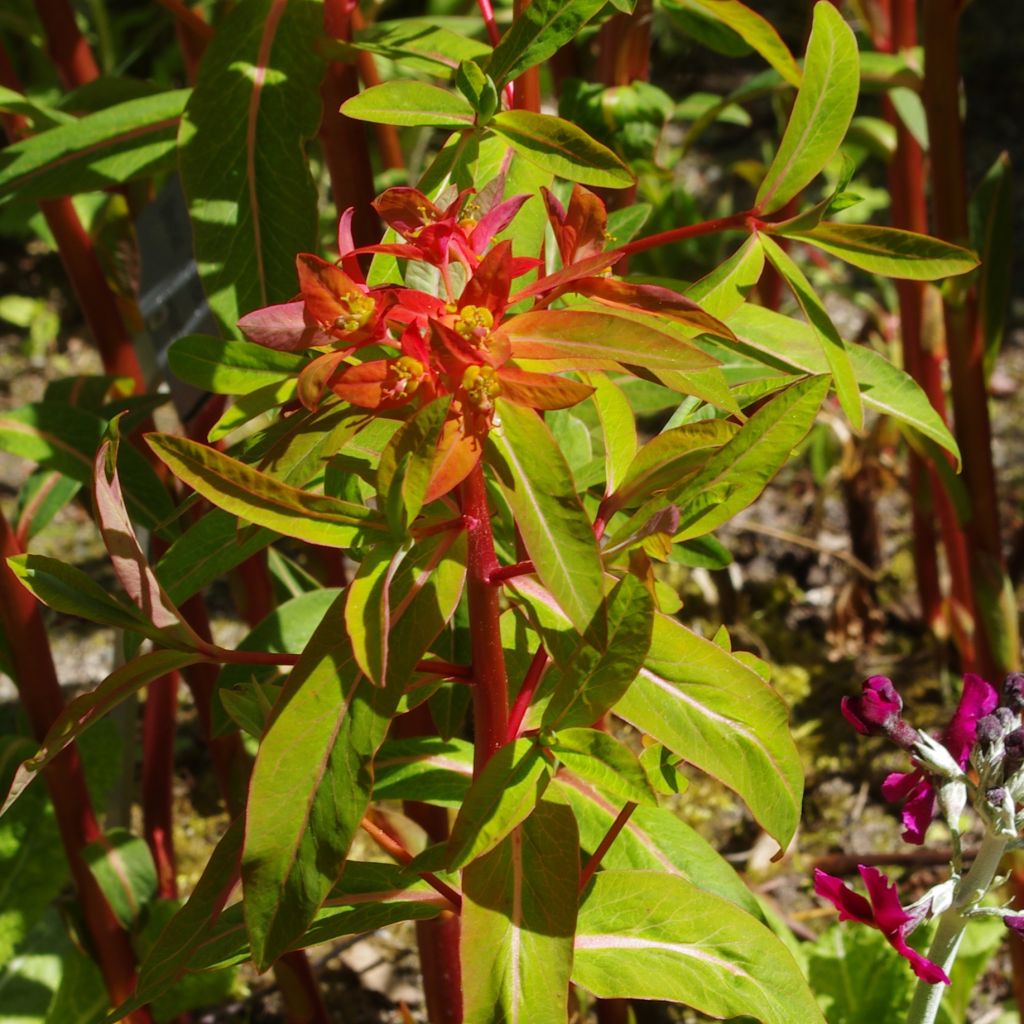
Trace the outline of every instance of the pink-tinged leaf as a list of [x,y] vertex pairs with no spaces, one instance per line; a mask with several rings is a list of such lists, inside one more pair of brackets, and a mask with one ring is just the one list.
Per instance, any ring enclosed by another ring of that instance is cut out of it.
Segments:
[[567,806],[541,800],[528,818],[494,850],[468,867],[464,872],[460,946],[463,967],[464,1024],[492,1024],[498,1020],[511,1024],[564,1024],[576,919],[579,866],[579,843],[574,816]]
[[284,351],[296,351],[315,346],[330,344],[333,339],[319,328],[315,321],[307,317],[304,302],[300,300],[265,307],[248,313],[239,320],[237,326],[250,341],[268,348]]
[[460,307],[473,306],[488,308],[496,317],[504,310],[507,303],[511,285],[512,241],[504,240],[496,245],[484,257],[467,283],[459,300]]
[[4,813],[37,774],[100,717],[117,706],[152,680],[173,671],[207,660],[193,651],[157,650],[140,656],[120,667],[93,690],[76,698],[66,706],[50,728],[35,756],[27,760],[18,768],[0,812]]
[[561,293],[572,291],[571,284],[576,281],[589,278],[611,267],[621,259],[624,254],[611,251],[594,255],[565,267],[549,275],[543,277],[513,295],[508,302],[513,305],[524,299],[553,292]]
[[565,266],[596,256],[604,250],[607,233],[607,213],[604,205],[598,196],[581,185],[575,183],[567,211],[548,188],[541,188],[552,229],[555,235],[562,261]]
[[507,228],[524,204],[532,197],[528,194],[514,196],[503,202],[497,204],[482,217],[470,234],[470,245],[474,252],[479,253],[484,252],[494,236]]
[[730,340],[735,340],[735,335],[724,323],[704,311],[697,303],[670,289],[655,285],[635,284],[607,277],[595,277],[578,281],[573,290],[609,306],[626,309],[637,309],[663,316],[707,333]]
[[550,410],[568,408],[577,404],[594,394],[593,387],[555,375],[534,373],[511,366],[505,366],[498,372],[502,396],[515,404],[541,410]]
[[[355,311],[374,301],[361,287],[340,268],[312,254],[301,254],[296,257],[296,265],[300,287],[308,316],[330,333],[350,335],[358,328],[346,324]],[[358,327],[363,327],[369,318],[368,313]],[[374,306],[367,306],[368,311]]]
[[[314,413],[318,408],[324,392],[336,372],[354,350],[347,348],[329,352],[317,357],[303,369],[298,378],[297,394],[303,406]],[[364,405],[364,403],[353,401],[352,404]]]
[[108,440],[101,444],[94,463],[93,494],[95,513],[100,532],[118,578],[130,598],[155,627],[166,632],[169,638],[186,647],[202,649],[204,644],[187,623],[159,583],[140,546],[125,507],[116,466],[117,446]]
[[566,309],[530,312],[512,318],[502,324],[500,330],[511,342],[513,359],[522,360],[538,360],[560,369],[615,369],[639,365],[651,370],[696,370],[718,365],[716,360],[688,342],[643,323],[610,313],[587,310]]
[[422,503],[428,504],[447,493],[463,481],[475,467],[482,454],[480,438],[466,432],[462,417],[453,416],[446,420],[442,428],[431,470],[431,478]]

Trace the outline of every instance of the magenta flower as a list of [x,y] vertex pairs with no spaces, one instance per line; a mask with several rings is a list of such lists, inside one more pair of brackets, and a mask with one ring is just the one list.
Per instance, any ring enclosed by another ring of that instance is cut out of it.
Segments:
[[868,900],[844,884],[840,879],[819,870],[815,870],[814,883],[815,892],[836,906],[841,921],[856,921],[878,929],[901,956],[908,960],[916,976],[930,984],[949,984],[949,979],[941,967],[911,948],[906,941],[906,934],[921,917],[907,913],[901,905],[895,886],[876,868],[860,865],[858,869],[868,892]]
[[[967,673],[964,677],[961,700],[941,740],[960,768],[965,768],[977,737],[977,724],[979,719],[991,713],[998,703],[998,694],[990,684],[975,674]],[[916,845],[922,844],[926,830],[934,815],[936,793],[932,780],[921,768],[907,773],[892,773],[883,781],[882,792],[886,799],[895,802],[904,801],[901,817],[905,829],[903,840]]]
[[841,702],[841,710],[843,715],[857,731],[864,735],[884,734],[904,749],[912,749],[916,738],[916,731],[901,718],[903,701],[889,678],[882,676],[873,676],[864,683],[861,696],[856,698],[844,697]]

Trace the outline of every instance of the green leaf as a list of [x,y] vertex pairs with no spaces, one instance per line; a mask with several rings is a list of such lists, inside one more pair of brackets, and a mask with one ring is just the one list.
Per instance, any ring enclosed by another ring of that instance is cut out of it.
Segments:
[[812,30],[807,49],[802,82],[780,146],[757,193],[755,204],[760,213],[767,214],[779,209],[802,190],[824,167],[837,150],[845,135],[855,108],[859,89],[859,64],[856,38],[836,8],[822,0],[815,5]]
[[637,435],[633,411],[623,391],[604,374],[583,375],[584,382],[595,388],[593,399],[604,441],[605,493],[611,493],[621,482],[637,450]]
[[374,687],[359,672],[346,636],[338,627],[344,598],[340,596],[316,632],[291,674],[258,753],[250,785],[242,866],[246,923],[257,967],[262,971],[302,936],[339,876],[356,830],[369,804],[372,781],[372,759],[384,738],[398,699],[398,690]]
[[[848,350],[866,405],[912,427],[951,453],[959,464],[960,456],[955,440],[923,392],[910,376],[865,346],[853,345]],[[741,341],[740,351],[748,352],[768,366],[779,366],[791,372],[817,374],[827,372],[828,367],[811,326],[765,308],[748,304],[730,317],[730,325]]]
[[608,635],[606,650],[599,651],[585,641],[579,643],[570,657],[553,670],[552,694],[543,714],[542,727],[561,730],[575,725],[588,725],[596,721],[615,704],[635,678],[649,649],[654,611],[653,601],[648,591],[635,576],[625,576],[612,590],[607,599]]
[[481,773],[473,782],[453,824],[447,848],[446,866],[450,871],[463,866],[491,851],[528,817],[538,803],[551,775],[551,767],[537,744],[530,740],[521,739],[501,747],[489,760]]
[[551,57],[563,44],[575,38],[581,27],[602,8],[602,0],[535,0],[516,16],[510,29],[505,32],[495,49],[486,70],[499,89],[529,68],[539,64]]
[[576,125],[561,118],[524,110],[508,110],[496,114],[488,123],[488,129],[500,137],[524,158],[542,169],[565,179],[589,185],[613,188],[626,188],[634,182],[633,174],[614,152],[592,138]]
[[461,806],[472,779],[473,769],[473,746],[465,740],[423,736],[402,740],[390,740],[383,745],[374,761],[374,799],[379,800],[414,800],[451,807]]
[[683,5],[715,19],[728,26],[767,61],[790,84],[798,87],[801,83],[801,71],[788,48],[770,22],[761,15],[737,0],[682,0]]
[[352,645],[353,655],[360,668],[375,685],[383,685],[387,675],[391,617],[391,586],[394,576],[408,552],[407,544],[397,541],[387,541],[375,546],[366,553],[355,576],[348,586],[345,604],[345,626]]
[[[756,917],[761,917],[756,899],[732,866],[697,832],[682,821],[674,811],[664,808],[638,806],[602,859],[602,869],[643,869],[681,877],[704,890],[728,900]],[[564,797],[573,808],[580,829],[580,842],[584,851],[594,852],[621,810],[620,805],[610,802],[592,787],[575,776],[560,772],[551,783],[555,792]]]
[[204,54],[194,92],[184,112],[179,136],[181,180],[188,200],[198,270],[213,313],[225,335],[237,337],[236,323],[242,314],[261,306],[288,301],[296,292],[295,253],[315,251],[318,235],[317,195],[304,147],[319,127],[322,109],[319,87],[324,68],[316,45],[323,35],[321,5],[311,0],[249,0],[224,17]]
[[700,304],[708,314],[725,320],[745,303],[750,292],[760,279],[764,264],[764,251],[756,235],[751,235],[743,245],[724,262],[685,291],[686,295]]
[[788,729],[788,709],[777,693],[741,661],[661,614],[655,616],[651,648],[644,669],[616,706],[615,713],[739,794],[765,829],[783,846],[789,841],[798,822],[803,785],[799,756]]
[[652,371],[689,371],[713,368],[718,362],[685,338],[654,326],[655,317],[643,319],[607,312],[576,308],[529,312],[513,317],[501,324],[500,333],[509,338],[515,359],[543,361],[544,369],[620,369],[624,366],[640,366]]
[[710,457],[698,473],[686,481],[680,493],[672,492],[671,499],[680,503],[680,527],[675,538],[684,540],[705,534],[723,524],[756,499],[810,430],[828,389],[828,378],[816,377],[797,382],[765,404],[729,441]]
[[0,111],[20,115],[30,121],[37,132],[61,124],[75,123],[76,118],[70,114],[47,105],[10,88],[0,86]]
[[768,236],[761,233],[759,238],[767,258],[787,283],[819,342],[833,376],[834,387],[842,408],[854,429],[859,430],[863,425],[863,407],[860,392],[845,342],[841,338],[823,304],[798,266],[781,247]]
[[53,471],[38,470],[29,475],[19,492],[17,512],[14,521],[16,532],[24,531],[29,542],[54,519],[56,515],[72,501],[79,492],[81,486],[78,482]]
[[874,273],[904,279],[929,281],[965,273],[978,266],[978,259],[971,251],[931,237],[893,228],[864,224],[850,224],[824,221],[807,230],[781,230],[779,235],[809,243],[861,269]]
[[550,748],[564,767],[574,775],[597,788],[605,797],[621,804],[627,802],[657,806],[657,798],[637,757],[627,746],[610,734],[591,728],[573,728],[559,731]]
[[681,878],[648,871],[601,871],[594,877],[580,905],[572,980],[602,998],[645,998],[680,1002],[716,1018],[752,1017],[766,1024],[824,1024],[823,1017],[791,954],[764,924],[726,900],[703,891]]
[[515,517],[527,551],[543,584],[550,590],[580,634],[587,634],[593,643],[603,645],[605,626],[603,570],[596,540],[565,459],[542,419],[533,411],[497,399],[497,412],[503,427],[488,434],[486,455]]
[[500,106],[500,98],[494,83],[481,69],[479,65],[471,60],[465,60],[460,63],[456,73],[455,82],[456,86],[479,116],[481,124],[485,124]]
[[297,374],[308,361],[303,355],[271,349],[242,340],[227,340],[201,335],[189,335],[175,340],[168,352],[168,364],[172,372],[180,379],[200,389],[219,394],[244,395]]
[[[487,57],[491,52],[491,46],[471,37],[456,21],[442,17],[433,17],[429,19],[409,18],[376,23],[358,31],[352,44],[355,48],[383,56],[411,70],[418,70],[447,79],[462,61]],[[455,30],[447,25],[459,25],[459,29]]]
[[1003,152],[974,191],[969,205],[971,241],[981,258],[981,270],[977,284],[977,305],[979,326],[984,344],[986,374],[990,374],[1001,346],[1011,292],[1011,272],[1013,261],[1013,213],[1012,178],[1008,153]]
[[29,137],[5,148],[0,156],[0,199],[13,196],[23,199],[54,198],[107,188],[162,171],[173,164],[179,120],[191,90],[176,90],[128,101]]
[[341,109],[343,114],[358,120],[402,126],[427,126],[454,130],[474,127],[477,114],[468,101],[461,95],[439,87],[406,79],[398,79],[368,88],[345,102]]
[[151,448],[176,476],[217,506],[250,522],[311,543],[347,548],[356,543],[366,529],[378,529],[370,511],[353,503],[301,490],[283,483],[208,446],[168,434],[149,434],[146,439]]
[[566,806],[542,800],[527,819],[492,852],[470,865],[464,873],[460,939],[465,1024],[528,1021],[532,1024],[565,1024],[566,1005],[573,951],[572,944],[576,921],[579,866],[579,846],[573,814]]
[[117,828],[108,831],[98,839],[83,848],[82,855],[111,908],[123,928],[129,929],[136,925],[150,900],[155,896],[157,888],[157,875],[152,856],[144,839],[132,835],[127,829]]
[[121,666],[92,690],[72,700],[55,719],[36,754],[19,766],[0,810],[0,816],[10,807],[37,774],[96,721],[151,681],[168,673],[205,660],[194,652],[166,650],[158,650],[144,654]]

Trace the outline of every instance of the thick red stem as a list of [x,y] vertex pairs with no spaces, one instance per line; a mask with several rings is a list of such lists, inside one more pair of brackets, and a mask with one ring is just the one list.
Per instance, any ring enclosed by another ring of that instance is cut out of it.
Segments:
[[[129,936],[121,927],[81,854],[84,847],[102,837],[86,785],[82,764],[76,747],[72,744],[43,771],[96,963],[100,967],[112,1004],[119,1005],[133,993],[135,986],[135,960]],[[50,652],[48,637],[35,599],[22,587],[7,565],[6,558],[22,553],[5,518],[0,514],[0,629],[7,640],[13,676],[34,734],[41,742],[65,705]],[[134,1024],[151,1024],[152,1018],[147,1008],[126,1018]]]
[[147,687],[143,725],[141,783],[144,835],[156,865],[159,897],[167,899],[177,898],[177,877],[173,835],[173,775],[175,735],[180,677],[176,671],[149,683]]
[[100,71],[88,43],[78,29],[74,11],[69,0],[35,0],[35,7],[46,38],[47,51],[65,89],[71,90],[99,77]]
[[[521,74],[515,81],[513,87],[513,103],[516,108],[539,113],[541,108],[540,77],[539,67],[533,66]],[[515,19],[521,17],[529,4],[530,0],[514,0],[513,9]]]
[[461,486],[462,509],[467,531],[467,591],[474,679],[474,706],[475,744],[474,774],[478,775],[491,756],[504,744],[508,726],[508,684],[500,628],[499,590],[492,582],[492,576],[497,567],[487,497],[482,467],[479,462]]

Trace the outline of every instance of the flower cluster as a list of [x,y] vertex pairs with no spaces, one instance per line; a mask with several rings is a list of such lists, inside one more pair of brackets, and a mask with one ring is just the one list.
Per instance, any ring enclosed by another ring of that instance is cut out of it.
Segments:
[[[889,774],[881,789],[887,800],[902,802],[903,838],[910,843],[921,844],[938,808],[954,835],[954,878],[959,876],[959,820],[969,798],[991,834],[1013,840],[1018,832],[1017,806],[1024,802],[1024,733],[1020,716],[1024,708],[1024,675],[1012,674],[1004,682],[1002,702],[996,689],[976,674],[965,674],[961,696],[950,722],[938,740],[915,729],[902,718],[903,701],[890,680],[879,675],[865,681],[860,697],[842,699],[842,715],[863,735],[883,735],[910,754],[913,764],[909,771]],[[906,937],[919,922],[942,911],[949,904],[948,882],[941,900],[936,889],[912,908],[902,908],[894,886],[876,869],[861,865],[859,871],[870,896],[867,900],[837,878],[816,870],[815,891],[838,908],[841,920],[857,921],[879,929],[909,963],[917,976],[930,984],[949,983],[943,969],[907,946]],[[995,910],[1012,930],[1024,933],[1024,917]],[[968,777],[968,768],[975,770],[977,782]]]

